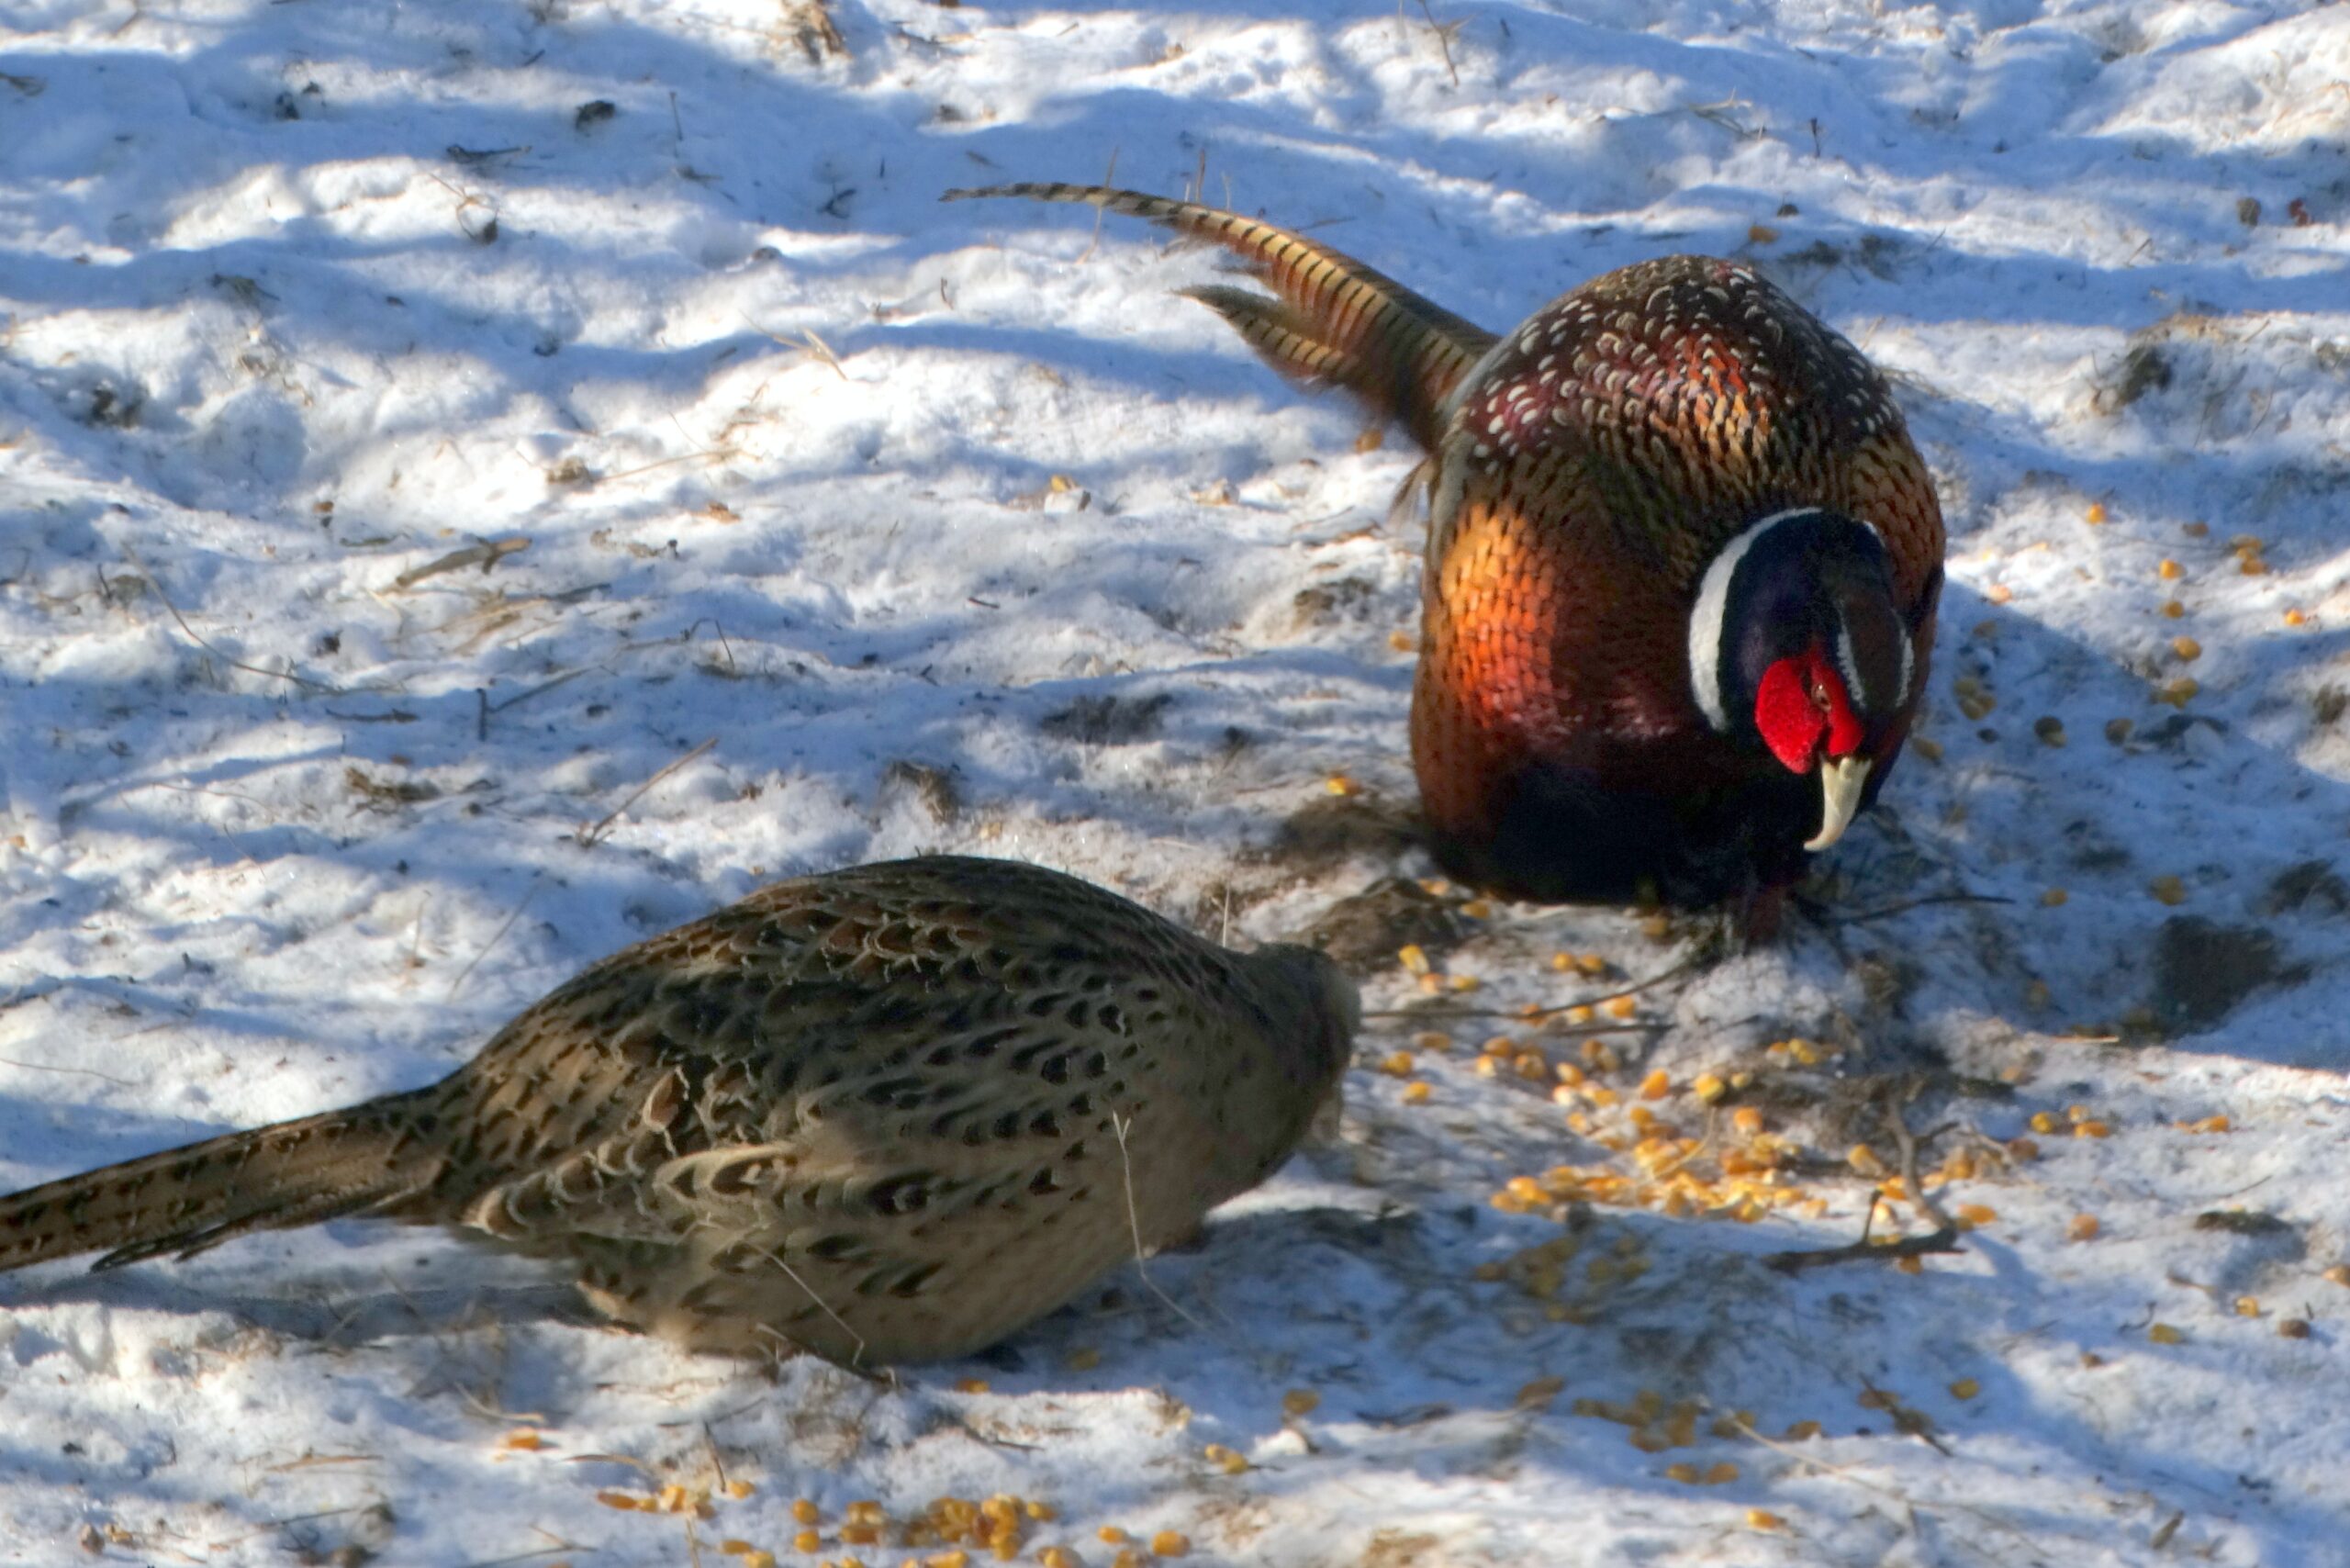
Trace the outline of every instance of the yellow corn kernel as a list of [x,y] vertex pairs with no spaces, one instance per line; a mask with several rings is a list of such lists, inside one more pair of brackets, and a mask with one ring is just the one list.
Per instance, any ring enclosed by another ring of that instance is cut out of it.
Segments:
[[1668,1074],[1662,1068],[1651,1071],[1642,1081],[1639,1087],[1639,1093],[1644,1100],[1654,1101],[1663,1098],[1672,1091]]
[[1685,1484],[1697,1484],[1700,1481],[1700,1473],[1695,1464],[1684,1462],[1667,1465],[1664,1473],[1668,1479]]
[[1203,1456],[1206,1461],[1227,1474],[1241,1474],[1250,1467],[1245,1457],[1225,1445],[1210,1444],[1204,1448]]
[[1458,906],[1459,913],[1467,918],[1482,921],[1490,919],[1493,912],[1491,902],[1483,899],[1474,899],[1463,902]]
[[2158,577],[2165,580],[2177,580],[2184,577],[2184,568],[2174,559],[2165,557],[2159,562],[2156,569]]
[[2258,1298],[2249,1295],[2236,1297],[2233,1303],[2233,1307],[2237,1316],[2255,1317],[2261,1316]]
[[2059,1130],[2060,1124],[2053,1114],[2045,1111],[2034,1113],[2029,1122],[2032,1131],[2044,1135],[2052,1134]]
[[653,1500],[620,1491],[603,1490],[596,1494],[596,1500],[606,1506],[624,1511],[635,1510],[647,1506]]
[[2350,1289],[2350,1263],[2333,1265],[2323,1271],[2322,1277],[2333,1284]]
[[875,1524],[851,1523],[842,1525],[838,1532],[840,1541],[845,1545],[855,1545],[863,1546],[878,1544],[881,1535],[880,1527]]
[[1847,1152],[1846,1162],[1856,1173],[1871,1176],[1880,1176],[1886,1174],[1887,1168],[1869,1146],[1863,1143],[1852,1146]]
[[2165,683],[2155,690],[2153,700],[2181,710],[2199,693],[2199,683],[2191,678],[2180,677]]
[[1997,1219],[1997,1212],[1986,1205],[1970,1204],[1959,1205],[1954,1214],[1961,1228],[1972,1228],[1991,1223]]
[[2147,1330],[2149,1339],[2154,1343],[2165,1345],[2176,1345],[2183,1342],[2185,1336],[2181,1330],[2166,1323],[2155,1322]]
[[1188,1554],[1192,1547],[1187,1535],[1171,1529],[1156,1532],[1149,1542],[1152,1555],[1161,1558],[1179,1558]]
[[1407,1078],[1416,1070],[1416,1060],[1409,1052],[1399,1050],[1390,1054],[1379,1062],[1376,1070],[1384,1074],[1399,1078]]
[[2182,661],[2192,661],[2199,657],[2202,651],[2201,644],[2192,637],[2182,635],[2172,640],[2171,647],[2174,655]]
[[1718,1074],[1708,1071],[1698,1074],[1691,1082],[1691,1091],[1701,1102],[1711,1103],[1720,1100],[1729,1091],[1727,1082]]
[[1120,1551],[1113,1561],[1111,1568],[1144,1568],[1144,1558],[1138,1550],[1125,1549]]
[[2102,1120],[2089,1119],[2075,1124],[2072,1130],[2076,1137],[2104,1138],[2109,1137],[2111,1130],[2110,1126]]
[[1449,977],[1449,983],[1451,990],[1456,992],[1471,992],[1479,989],[1481,982],[1479,977],[1473,975],[1457,974]]
[[795,1550],[804,1553],[812,1553],[822,1547],[822,1537],[818,1531],[811,1529],[805,1529],[796,1532],[793,1542]]
[[1398,960],[1406,971],[1416,976],[1423,976],[1431,973],[1431,967],[1424,948],[1417,944],[1408,944],[1398,949],[1397,956]]
[[[772,1552],[763,1550],[754,1550],[744,1556],[744,1568],[777,1568],[777,1560]],[[840,1568],[850,1568],[856,1561],[851,1558],[842,1564]]]
[[1915,1275],[1921,1274],[1923,1270],[1923,1260],[1915,1255],[1901,1257],[1896,1260],[1894,1265],[1896,1271],[1908,1275]]
[[1416,1081],[1407,1085],[1403,1092],[1402,1100],[1404,1104],[1420,1105],[1428,1103],[1432,1098],[1432,1091],[1430,1085],[1424,1081]]
[[1551,1400],[1564,1388],[1564,1379],[1551,1375],[1532,1380],[1520,1387],[1515,1396],[1515,1404],[1520,1408],[1546,1408]]
[[2256,552],[2247,552],[2240,557],[2239,570],[2242,575],[2257,577],[2269,574],[2270,568],[2268,563]]
[[1746,1511],[1745,1518],[1749,1527],[1759,1531],[1777,1531],[1786,1529],[1786,1522],[1781,1516],[1769,1510],[1752,1506]]
[[1321,1402],[1321,1395],[1315,1390],[1301,1388],[1290,1390],[1283,1394],[1281,1405],[1284,1416],[1292,1419],[1301,1418],[1315,1410]]
[[2084,520],[2087,524],[2096,526],[2105,524],[2108,517],[2107,510],[2101,502],[2091,502],[2085,508]]
[[1040,1568],[1082,1568],[1081,1560],[1069,1549],[1059,1546],[1046,1547],[1039,1556]]
[[798,1498],[791,1504],[789,1511],[794,1521],[800,1525],[811,1526],[821,1522],[821,1511],[817,1504],[811,1498]]
[[1764,1118],[1761,1108],[1750,1105],[1734,1108],[1731,1116],[1732,1126],[1740,1133],[1751,1136],[1762,1130]]
[[2174,599],[2165,601],[2161,608],[2161,613],[2165,618],[2177,620],[2185,617],[2186,608],[2182,601]]
[[1131,1539],[1126,1531],[1117,1526],[1102,1526],[1097,1530],[1097,1539],[1104,1544],[1113,1545],[1122,1545]]
[[1802,1441],[1819,1437],[1824,1429],[1821,1424],[1816,1420],[1806,1419],[1792,1423],[1785,1430],[1784,1437],[1786,1441]]
[[1619,996],[1609,1001],[1606,1004],[1606,1010],[1610,1015],[1619,1020],[1628,1020],[1634,1016],[1637,1010],[1637,1004],[1634,999],[1628,996]]
[[957,1381],[955,1386],[957,1392],[968,1394],[983,1394],[990,1392],[990,1383],[985,1380],[974,1377],[968,1377]]
[[1704,1484],[1711,1485],[1726,1484],[1740,1479],[1740,1468],[1736,1462],[1724,1461],[1714,1463],[1704,1473]]
[[1963,1401],[1975,1399],[1980,1391],[1979,1382],[1972,1378],[1962,1378],[1949,1384],[1949,1392],[1956,1398]]
[[2303,611],[2296,608],[2288,608],[2283,613],[2284,623],[2288,626],[2298,627],[2306,623],[2307,618]]
[[2101,1227],[2099,1219],[2094,1214],[2082,1213],[2075,1215],[2069,1223],[2067,1229],[2068,1238],[2075,1241],[2086,1241],[2093,1239],[2099,1234]]
[[1360,792],[1360,786],[1348,776],[1341,773],[1329,776],[1326,780],[1326,789],[1330,795],[1343,798],[1354,796]]

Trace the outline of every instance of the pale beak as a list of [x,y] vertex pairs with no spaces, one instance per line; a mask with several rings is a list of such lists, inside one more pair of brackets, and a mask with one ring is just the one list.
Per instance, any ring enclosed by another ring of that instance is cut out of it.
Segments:
[[1818,853],[1832,846],[1842,836],[1857,812],[1872,765],[1871,760],[1857,756],[1824,760],[1819,770],[1823,790],[1823,814],[1820,831],[1803,846],[1806,850]]

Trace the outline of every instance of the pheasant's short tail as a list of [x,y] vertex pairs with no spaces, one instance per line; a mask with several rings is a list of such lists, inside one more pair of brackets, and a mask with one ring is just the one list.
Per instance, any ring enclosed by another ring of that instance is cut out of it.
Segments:
[[427,1089],[174,1148],[0,1197],[0,1272],[93,1251],[104,1253],[93,1267],[105,1270],[166,1253],[189,1256],[251,1230],[299,1226],[360,1212],[390,1212],[431,1184],[439,1164],[399,1158],[408,1143],[431,1133],[436,1090]]
[[1102,186],[1023,183],[946,193],[946,199],[1012,197],[1095,206],[1213,241],[1239,256],[1275,293],[1270,297],[1227,286],[1204,286],[1184,291],[1218,312],[1272,365],[1303,382],[1342,386],[1365,399],[1375,411],[1402,421],[1424,448],[1433,449],[1440,433],[1446,396],[1497,341],[1493,335],[1353,259],[1286,230],[1219,209]]

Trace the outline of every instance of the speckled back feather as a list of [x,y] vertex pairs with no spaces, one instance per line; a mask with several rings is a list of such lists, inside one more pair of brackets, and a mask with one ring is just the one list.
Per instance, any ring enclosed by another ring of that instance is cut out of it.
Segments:
[[1355,1019],[1352,989],[1321,956],[1292,947],[1234,955],[1091,884],[1013,862],[930,857],[784,883],[594,965],[520,1015],[443,1083],[319,1118],[265,1128],[0,1199],[0,1269],[109,1246],[119,1259],[210,1244],[223,1215],[240,1230],[363,1210],[406,1221],[464,1224],[525,1250],[576,1260],[591,1298],[612,1316],[702,1349],[750,1352],[798,1345],[845,1360],[949,1356],[1001,1338],[1135,1253],[1190,1232],[1209,1207],[1260,1181],[1289,1155],[1342,1071]]

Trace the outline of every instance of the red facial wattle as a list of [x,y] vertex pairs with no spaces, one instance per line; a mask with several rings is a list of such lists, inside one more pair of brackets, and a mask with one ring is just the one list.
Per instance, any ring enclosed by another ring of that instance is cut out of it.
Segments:
[[1766,670],[1758,688],[1754,714],[1758,730],[1774,755],[1788,770],[1800,774],[1809,771],[1824,738],[1828,757],[1845,757],[1859,749],[1865,729],[1853,711],[1846,688],[1837,669],[1816,644],[1807,654],[1781,658]]

